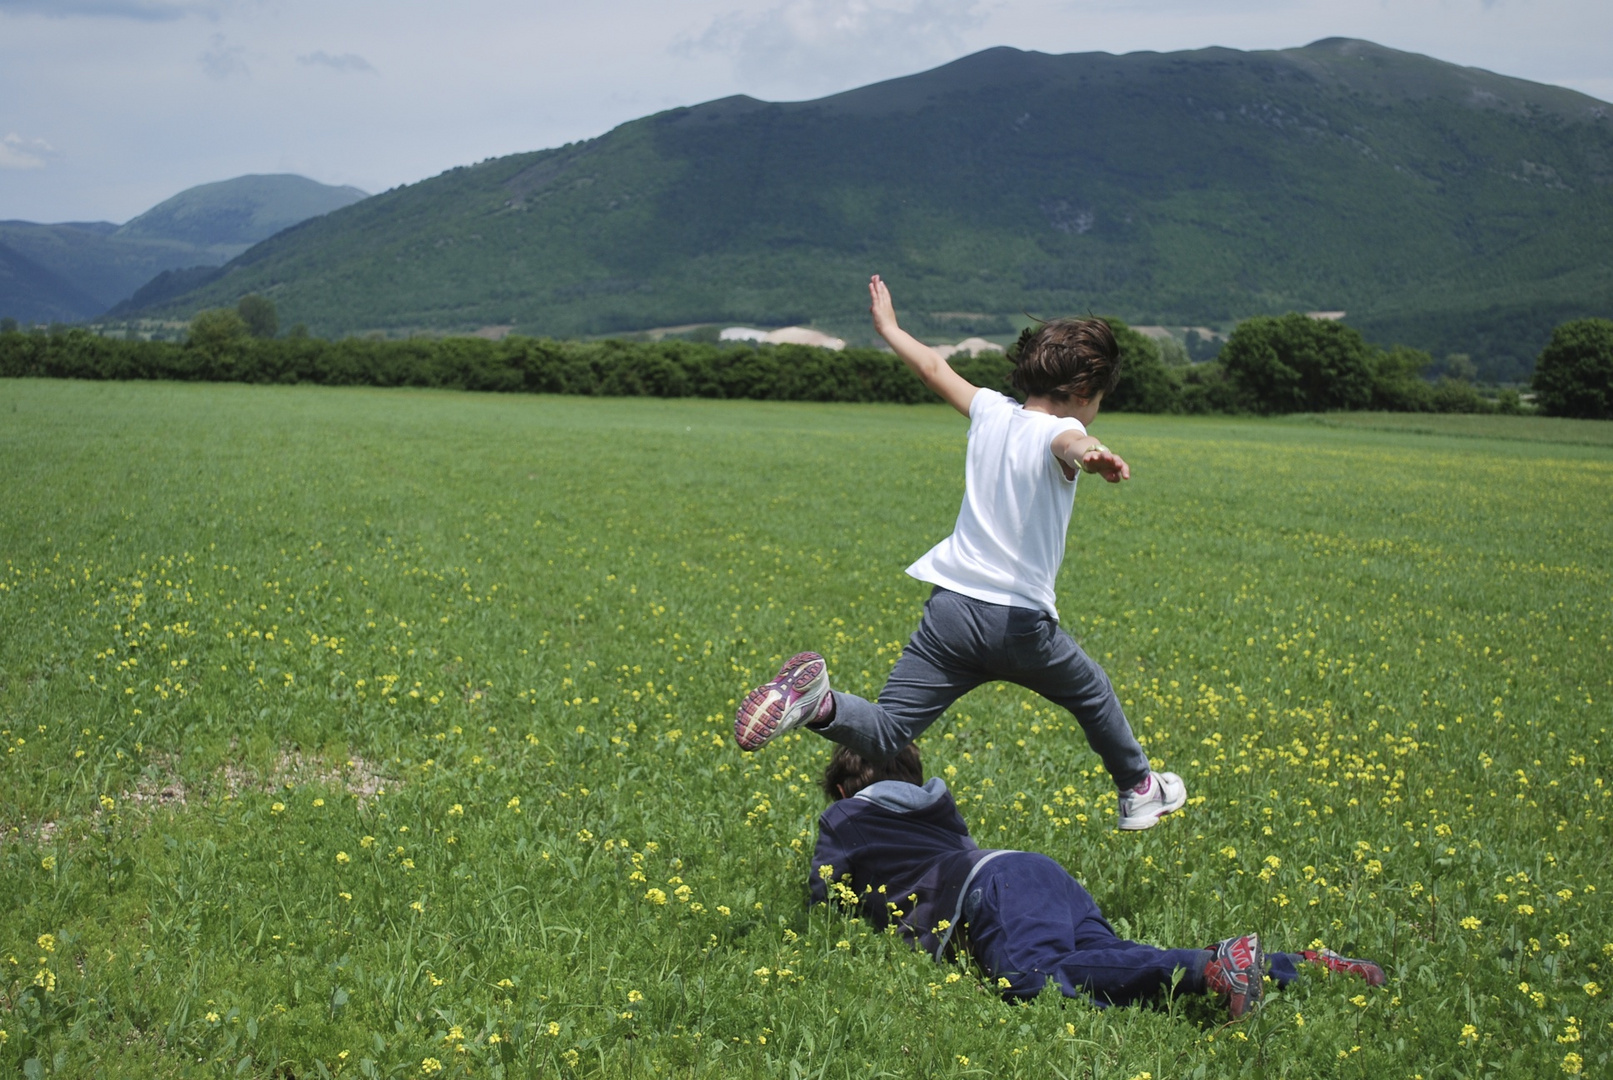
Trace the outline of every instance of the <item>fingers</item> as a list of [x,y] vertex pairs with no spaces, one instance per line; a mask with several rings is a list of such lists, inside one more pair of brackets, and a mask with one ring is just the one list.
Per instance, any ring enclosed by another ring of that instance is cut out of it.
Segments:
[[1117,483],[1130,478],[1129,464],[1111,451],[1090,451],[1089,455],[1096,454],[1083,459],[1083,463],[1093,465],[1092,471],[1098,472],[1108,482]]

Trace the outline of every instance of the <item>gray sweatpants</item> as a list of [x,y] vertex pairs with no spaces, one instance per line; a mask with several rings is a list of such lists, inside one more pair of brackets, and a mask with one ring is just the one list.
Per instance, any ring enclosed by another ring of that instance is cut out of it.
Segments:
[[1134,735],[1106,674],[1045,611],[987,603],[938,587],[925,604],[921,623],[901,654],[875,704],[849,693],[834,691],[835,711],[830,723],[811,729],[873,761],[887,761],[923,732],[958,698],[987,681],[1009,681],[1028,688],[1071,712],[1119,788],[1128,789],[1142,783],[1149,774],[1149,760]]

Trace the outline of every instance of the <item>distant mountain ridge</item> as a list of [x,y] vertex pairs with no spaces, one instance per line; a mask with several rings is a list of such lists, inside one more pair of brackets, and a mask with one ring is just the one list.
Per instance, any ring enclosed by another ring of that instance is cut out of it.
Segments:
[[201,266],[219,266],[282,229],[368,197],[356,188],[330,186],[296,175],[251,175],[189,188],[121,226],[106,222],[41,223],[0,221],[0,247],[10,254],[0,272],[0,314],[31,322],[82,321],[102,314],[163,272]]
[[366,192],[351,186],[329,186],[295,174],[247,175],[230,180],[196,186],[170,198],[127,222],[114,233],[119,237],[179,241],[202,247],[225,249],[240,248],[232,256],[290,226],[336,210],[368,197]]
[[236,258],[216,281],[150,310],[177,317],[257,291],[275,297],[283,319],[326,334],[514,325],[519,332],[575,336],[705,322],[768,325],[809,322],[854,341],[868,340],[861,284],[871,270],[885,274],[913,328],[944,338],[1008,330],[1016,313],[1112,312],[1143,324],[1204,325],[1285,310],[1340,310],[1371,335],[1445,351],[1469,351],[1495,375],[1525,369],[1554,321],[1613,309],[1613,107],[1580,94],[1343,38],[1291,50],[1049,55],[994,48],[923,73],[812,101],[778,104],[737,96],[635,120],[587,142],[481,162],[369,199],[277,235]]

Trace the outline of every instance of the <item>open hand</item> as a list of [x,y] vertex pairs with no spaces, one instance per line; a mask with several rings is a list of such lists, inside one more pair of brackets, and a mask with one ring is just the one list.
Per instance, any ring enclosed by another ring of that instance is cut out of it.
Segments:
[[1130,479],[1129,467],[1125,461],[1112,451],[1094,447],[1079,458],[1079,465],[1083,471],[1100,475],[1108,482],[1115,483]]
[[897,321],[892,299],[888,287],[876,273],[871,277],[869,285],[870,299],[870,309],[875,329],[883,338],[889,331],[897,328]]

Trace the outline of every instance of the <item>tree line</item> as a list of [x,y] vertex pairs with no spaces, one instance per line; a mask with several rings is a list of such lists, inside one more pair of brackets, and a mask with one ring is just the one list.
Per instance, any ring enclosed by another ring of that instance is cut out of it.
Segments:
[[[864,347],[835,352],[804,346],[688,341],[568,341],[512,336],[496,341],[465,337],[388,341],[352,338],[325,341],[297,331],[279,338],[272,302],[249,296],[236,308],[198,313],[184,342],[120,340],[77,329],[19,331],[14,324],[0,326],[0,376],[425,387],[500,392],[844,402],[921,403],[932,396],[892,353]],[[1153,413],[1282,413],[1364,409],[1422,412],[1522,412],[1524,405],[1514,390],[1488,400],[1462,380],[1447,378],[1431,383],[1421,376],[1434,362],[1428,354],[1407,347],[1378,348],[1345,324],[1291,315],[1251,318],[1236,327],[1214,361],[1194,364],[1117,320],[1111,320],[1122,352],[1121,382],[1105,401],[1106,409]],[[1550,415],[1613,419],[1613,320],[1585,318],[1559,326],[1537,362],[1534,384],[1538,409]],[[1012,360],[1001,352],[954,358],[953,366],[971,382],[1008,392]]]

